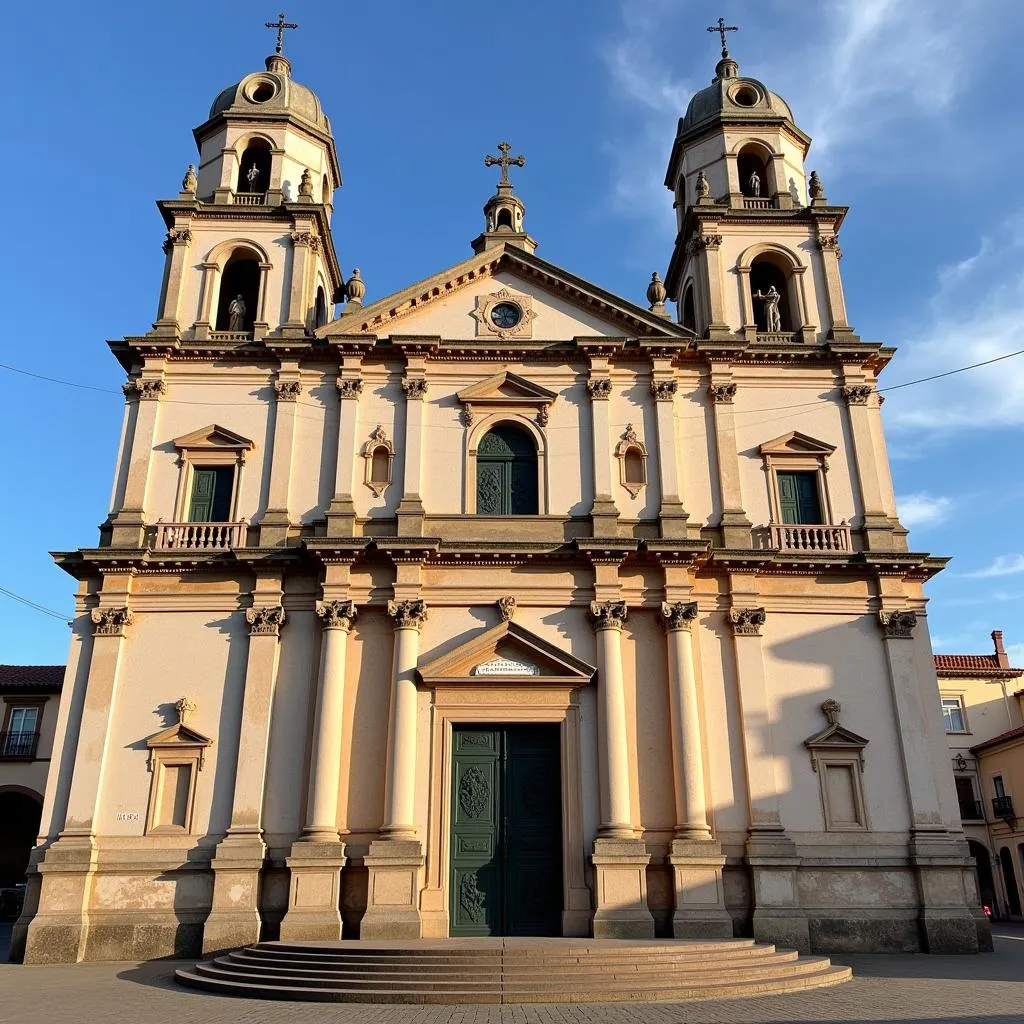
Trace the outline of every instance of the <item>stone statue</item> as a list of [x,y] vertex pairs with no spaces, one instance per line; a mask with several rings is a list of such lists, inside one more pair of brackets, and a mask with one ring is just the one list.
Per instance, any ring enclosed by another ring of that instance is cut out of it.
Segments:
[[816,171],[812,171],[810,176],[809,193],[812,200],[817,199],[824,199],[825,195],[824,188],[820,178]]
[[258,167],[254,164],[249,169],[246,173],[246,179],[248,183],[250,191],[256,191],[256,183],[260,174]]
[[190,163],[184,176],[182,182],[182,192],[195,194],[197,187],[197,177],[194,165]]
[[696,190],[698,199],[704,199],[710,197],[710,187],[703,170],[699,170],[696,182]]
[[767,333],[781,333],[781,318],[779,308],[781,296],[773,284],[766,293],[757,292],[753,297],[764,302],[766,329]]
[[752,171],[748,179],[748,186],[752,197],[760,197],[761,193],[761,178],[756,170]]
[[247,307],[242,295],[238,294],[234,300],[229,304],[229,330],[233,332],[242,332],[246,330],[246,319]]

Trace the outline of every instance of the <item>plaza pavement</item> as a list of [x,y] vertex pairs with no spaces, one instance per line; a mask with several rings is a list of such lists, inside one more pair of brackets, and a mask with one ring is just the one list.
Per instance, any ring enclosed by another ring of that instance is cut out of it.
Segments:
[[303,1024],[735,1024],[759,1024],[855,1022],[859,1024],[1024,1024],[1024,925],[996,925],[995,953],[960,957],[913,955],[835,955],[833,961],[854,967],[853,982],[807,993],[702,1002],[501,1006],[402,1006],[271,1002],[215,996],[181,988],[172,981],[173,970],[184,961],[161,961],[138,964],[109,963],[45,966],[0,965],[0,1023],[9,1024],[44,1021],[48,1024]]

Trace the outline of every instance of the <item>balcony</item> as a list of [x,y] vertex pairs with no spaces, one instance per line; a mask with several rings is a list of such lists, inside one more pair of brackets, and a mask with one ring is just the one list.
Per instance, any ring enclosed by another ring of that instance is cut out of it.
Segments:
[[245,342],[253,339],[253,331],[211,331],[208,336],[210,341],[227,342]]
[[998,819],[1013,819],[1016,817],[1014,812],[1012,798],[1008,796],[993,797],[992,804],[994,817]]
[[234,205],[251,206],[266,206],[267,194],[265,193],[235,193],[233,199]]
[[756,343],[766,345],[789,345],[798,342],[798,335],[794,332],[762,332],[758,331],[756,334]]
[[772,209],[775,205],[774,200],[770,197],[765,198],[755,197],[745,197],[743,199],[743,209]]
[[39,737],[39,733],[5,731],[0,733],[0,760],[33,760],[36,754]]
[[770,546],[785,551],[817,553],[823,552],[848,553],[852,551],[850,527],[844,522],[839,525],[792,524],[773,524],[769,526],[770,538]]
[[237,523],[192,522],[184,523],[167,523],[162,521],[157,524],[154,545],[155,550],[209,551],[226,550],[242,546],[244,542],[247,525],[244,520]]
[[984,821],[984,813],[982,803],[977,800],[961,799],[959,802],[961,817],[962,821]]

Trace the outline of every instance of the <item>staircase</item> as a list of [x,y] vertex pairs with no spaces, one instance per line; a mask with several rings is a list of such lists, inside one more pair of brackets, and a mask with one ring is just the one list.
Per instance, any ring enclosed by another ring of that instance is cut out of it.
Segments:
[[703,999],[801,991],[838,984],[851,979],[850,968],[833,966],[827,958],[806,956],[744,939],[718,941],[662,940],[647,941],[521,938],[428,940],[363,943],[355,940],[316,944],[265,941],[174,972],[179,983],[216,993],[262,999],[376,1003],[566,1003]]

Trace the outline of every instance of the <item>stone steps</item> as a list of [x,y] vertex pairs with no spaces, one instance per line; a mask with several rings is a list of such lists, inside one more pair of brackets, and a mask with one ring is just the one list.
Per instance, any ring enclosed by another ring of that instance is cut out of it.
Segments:
[[547,939],[480,939],[362,945],[358,940],[319,944],[274,942],[257,944],[175,972],[179,983],[212,992],[254,998],[289,1000],[420,1004],[489,1003],[542,1003],[680,1000],[786,992],[841,983],[852,977],[849,968],[833,966],[827,958],[798,956],[796,952],[741,939],[722,941],[651,941]]

